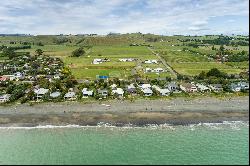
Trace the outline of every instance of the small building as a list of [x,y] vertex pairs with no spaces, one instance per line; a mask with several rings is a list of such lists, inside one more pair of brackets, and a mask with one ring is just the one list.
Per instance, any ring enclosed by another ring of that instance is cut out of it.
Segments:
[[105,98],[108,96],[108,90],[106,89],[99,89],[98,92],[98,94]]
[[154,70],[150,68],[145,68],[145,73],[150,73]]
[[211,91],[210,88],[202,84],[197,83],[196,86],[198,90],[198,91],[202,92],[206,92]]
[[131,84],[127,86],[126,90],[129,94],[134,95],[137,93],[136,86],[135,88],[134,84]]
[[93,64],[98,64],[102,63],[102,59],[94,59],[93,62]]
[[249,90],[249,83],[245,82],[239,82],[238,84],[241,88],[243,90]]
[[88,98],[89,96],[93,96],[93,90],[88,90],[87,88],[83,88],[82,90],[83,98]]
[[0,95],[0,103],[8,102],[10,99],[11,95],[9,94],[2,94],[4,95]]
[[158,63],[157,60],[145,60],[144,63],[147,64],[157,64]]
[[152,96],[153,92],[150,88],[144,88],[146,89],[142,89],[142,91],[144,94],[144,96]]
[[151,88],[151,85],[149,84],[141,84],[138,86],[142,89],[146,89]]
[[217,92],[223,91],[223,88],[221,84],[210,84],[209,86],[212,91]]
[[241,91],[241,86],[239,86],[239,85],[235,83],[231,83],[230,85],[230,89],[234,92],[238,92]]
[[161,96],[168,96],[170,94],[170,90],[166,88],[163,89],[157,86],[158,85],[153,85],[152,88],[153,88],[159,92]]
[[164,69],[162,68],[156,68],[155,67],[154,72],[159,73],[164,72]]
[[117,85],[115,84],[113,84],[110,86],[112,90],[117,88]]
[[62,94],[60,92],[56,91],[57,92],[50,93],[50,97],[53,98],[57,98]]
[[75,100],[76,99],[76,95],[75,92],[68,92],[64,95],[64,99],[69,100]]
[[5,76],[0,76],[0,82],[4,82],[9,80],[9,78]]
[[113,94],[117,94],[119,96],[123,96],[124,92],[125,91],[121,88],[119,88],[112,90],[112,92]]
[[171,82],[165,86],[167,88],[171,91],[169,92],[174,92],[179,91],[179,87],[175,82]]
[[185,92],[197,92],[197,88],[194,84],[188,83],[184,83],[180,85],[180,89]]
[[49,92],[49,89],[41,88],[37,89],[34,90],[34,91],[36,95],[37,100],[38,99],[42,98],[45,94]]

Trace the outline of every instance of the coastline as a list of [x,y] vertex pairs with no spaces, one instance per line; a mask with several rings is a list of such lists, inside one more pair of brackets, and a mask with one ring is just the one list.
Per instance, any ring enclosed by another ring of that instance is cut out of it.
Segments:
[[101,122],[116,126],[123,126],[130,124],[137,126],[144,126],[148,124],[158,124],[184,125],[202,123],[221,123],[224,121],[249,121],[249,96],[243,96],[241,97],[237,97],[222,99],[208,97],[204,98],[188,100],[184,98],[178,98],[171,100],[147,100],[145,99],[132,102],[128,101],[121,101],[115,100],[90,103],[71,102],[55,103],[42,103],[31,106],[27,104],[6,106],[0,106],[0,126],[5,127],[29,127],[50,125],[61,126],[69,125],[90,126],[95,126]]

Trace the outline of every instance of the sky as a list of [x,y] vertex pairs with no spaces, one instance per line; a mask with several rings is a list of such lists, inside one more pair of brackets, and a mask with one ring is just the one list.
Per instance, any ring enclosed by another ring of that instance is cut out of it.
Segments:
[[132,33],[136,32],[157,34],[162,35],[195,35],[218,34],[224,34],[228,35],[235,34],[249,35],[249,0],[27,0],[0,0],[0,34],[22,33],[36,35],[47,34],[51,35],[56,34],[78,34],[95,33],[104,35],[110,32],[117,33]]

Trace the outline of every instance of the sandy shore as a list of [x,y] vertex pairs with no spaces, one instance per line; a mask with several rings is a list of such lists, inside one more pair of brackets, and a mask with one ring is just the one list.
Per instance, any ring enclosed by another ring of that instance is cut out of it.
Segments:
[[170,100],[136,100],[135,102],[115,100],[111,101],[95,102],[86,104],[78,102],[48,103],[43,103],[30,106],[27,104],[7,106],[0,106],[0,126],[21,126],[52,125],[65,125],[69,124],[88,125],[95,125],[101,122],[109,123],[113,125],[120,126],[127,124],[132,124],[140,126],[147,124],[158,124],[167,123],[177,125],[181,124],[182,125],[194,123],[205,122],[239,121],[238,120],[249,121],[249,96],[245,96],[243,97],[237,97],[224,99],[222,100],[214,98],[189,99],[181,98]]

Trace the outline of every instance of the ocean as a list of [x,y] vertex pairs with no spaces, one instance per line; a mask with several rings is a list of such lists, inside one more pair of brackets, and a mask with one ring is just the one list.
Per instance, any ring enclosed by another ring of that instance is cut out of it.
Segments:
[[160,126],[150,125],[146,127],[115,127],[103,124],[95,127],[67,126],[61,127],[49,126],[29,127],[31,128],[13,127],[12,128],[4,127],[0,128],[0,164],[172,164],[243,164],[249,164],[249,122],[225,122],[221,124],[202,124],[183,126],[178,126],[162,125]]

